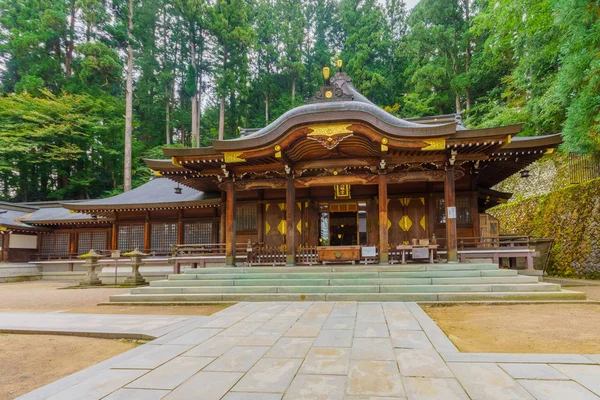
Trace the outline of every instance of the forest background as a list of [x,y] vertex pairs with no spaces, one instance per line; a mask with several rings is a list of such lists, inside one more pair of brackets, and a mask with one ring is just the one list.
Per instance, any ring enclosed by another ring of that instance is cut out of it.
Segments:
[[226,138],[239,137],[239,127],[261,128],[311,96],[322,83],[321,67],[332,66],[339,57],[357,89],[379,106],[402,118],[461,112],[468,127],[485,127],[524,122],[522,135],[540,135],[563,132],[563,151],[591,154],[600,154],[600,0],[421,0],[411,11],[399,0],[0,0],[0,201],[36,201],[104,197],[123,191],[123,175],[127,77],[132,78],[133,187],[146,182],[150,174],[141,157],[158,158],[164,146],[205,146],[221,134]]

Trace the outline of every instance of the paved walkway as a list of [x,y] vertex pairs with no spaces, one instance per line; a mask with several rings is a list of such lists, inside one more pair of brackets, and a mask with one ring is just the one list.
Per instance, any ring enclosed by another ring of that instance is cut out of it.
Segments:
[[155,339],[187,324],[209,321],[210,317],[155,315],[120,315],[53,313],[8,313],[0,313],[0,332],[9,333],[18,333],[67,334],[105,338]]
[[[481,399],[600,399],[600,355],[568,355],[460,353],[416,303],[294,302],[274,303],[240,303],[209,317],[194,317],[184,321],[172,322],[171,329],[156,340],[27,394],[22,399],[151,399],[303,400]],[[145,323],[150,316],[138,316]]]

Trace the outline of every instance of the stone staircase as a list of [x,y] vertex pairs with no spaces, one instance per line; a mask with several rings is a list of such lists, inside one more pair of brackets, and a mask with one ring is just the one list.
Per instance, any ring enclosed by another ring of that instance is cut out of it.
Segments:
[[110,296],[110,303],[140,303],[159,304],[255,301],[410,301],[433,302],[470,301],[585,300],[585,293],[564,290],[557,284],[539,282],[537,277],[517,275],[517,270],[500,269],[494,264],[480,264],[461,263],[453,264],[361,265],[302,266],[292,267],[250,267],[189,269],[180,274],[170,275],[167,280],[151,281],[149,287],[133,288],[130,294]]

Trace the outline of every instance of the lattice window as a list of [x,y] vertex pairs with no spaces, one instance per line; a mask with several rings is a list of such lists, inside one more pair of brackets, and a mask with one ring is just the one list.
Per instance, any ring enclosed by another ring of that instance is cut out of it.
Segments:
[[471,199],[468,197],[457,197],[456,201],[457,215],[457,223],[472,223],[471,204]]
[[78,255],[85,254],[92,249],[97,250],[107,250],[107,231],[99,231],[97,232],[80,232],[78,235]]
[[68,255],[69,251],[69,233],[48,233],[42,235],[41,249],[41,253],[45,254],[54,255],[62,255],[60,256]]
[[151,247],[153,250],[170,249],[171,244],[177,244],[177,223],[152,223],[151,226]]
[[438,224],[442,224],[446,222],[445,200],[442,198],[436,198],[435,204],[436,214],[436,221]]
[[144,225],[118,225],[118,250],[125,251],[131,251],[137,248],[142,251],[144,247]]
[[236,230],[240,231],[257,230],[257,205],[243,205],[237,207],[235,216],[236,222]]
[[213,222],[185,222],[184,225],[184,244],[207,244],[212,243],[212,236]]
[[[457,197],[456,200],[457,223],[472,223],[471,202],[471,197]],[[445,200],[442,198],[437,198],[435,203],[436,207],[436,223],[442,224],[446,222],[446,217]]]

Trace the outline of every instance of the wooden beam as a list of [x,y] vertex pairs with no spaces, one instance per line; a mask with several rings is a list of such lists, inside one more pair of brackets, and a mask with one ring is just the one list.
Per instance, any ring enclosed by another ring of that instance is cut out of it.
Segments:
[[450,263],[458,262],[457,243],[456,207],[455,198],[455,188],[454,169],[449,167],[446,172],[446,176],[444,184],[444,189],[446,213],[446,228],[447,250],[447,261]]
[[293,176],[288,176],[287,180],[286,201],[286,265],[293,266],[296,262],[295,251],[296,253],[295,227],[296,201],[294,180]]
[[295,179],[296,183],[295,186],[300,188],[304,187],[321,186],[332,186],[338,184],[365,185],[377,183],[377,175],[365,174],[359,174],[355,175],[335,175],[311,177],[300,177]]
[[379,173],[378,178],[379,224],[379,254],[380,264],[387,264],[389,260],[388,253],[388,214],[387,177],[385,173]]
[[363,158],[352,158],[316,160],[302,161],[298,162],[294,164],[294,169],[297,170],[309,169],[332,168],[361,167],[378,166],[380,159],[373,157],[367,157]]
[[231,179],[226,182],[226,191],[227,195],[226,206],[226,217],[225,226],[226,236],[225,240],[226,246],[226,261],[225,265],[228,267],[235,267],[236,263],[236,223],[234,213],[235,215],[236,201],[236,195],[234,181]]

